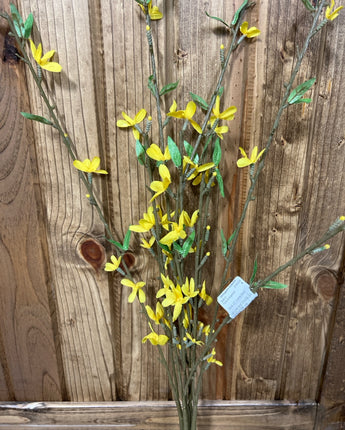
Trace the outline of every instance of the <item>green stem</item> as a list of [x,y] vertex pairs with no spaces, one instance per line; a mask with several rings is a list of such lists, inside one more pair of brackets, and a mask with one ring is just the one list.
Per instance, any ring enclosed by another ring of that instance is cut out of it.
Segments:
[[150,58],[152,70],[153,82],[155,90],[155,94],[154,94],[156,102],[157,112],[157,117],[159,128],[159,138],[160,148],[163,149],[165,145],[164,144],[163,123],[162,119],[162,115],[160,101],[159,89],[158,84],[158,78],[156,65],[154,49],[153,45],[151,27],[151,20],[150,16],[148,12],[148,5],[145,6],[146,20],[147,25],[150,29],[147,32],[147,37],[149,48]]
[[345,231],[345,222],[342,222],[335,228],[331,226],[325,234],[319,239],[307,248],[302,251],[297,255],[279,267],[264,279],[256,282],[253,284],[252,291],[255,292],[260,288],[264,287],[270,281],[280,273],[285,270],[289,267],[295,264],[305,256],[305,255],[310,254],[316,249],[320,247],[325,244],[329,240],[340,232]]
[[313,32],[317,26],[318,20],[324,4],[324,0],[323,0],[320,5],[318,10],[315,16],[310,30],[307,36],[302,50],[299,54],[296,64],[293,70],[285,91],[282,101],[279,108],[272,128],[265,147],[265,150],[259,163],[255,174],[251,179],[251,183],[240,219],[236,227],[229,252],[229,261],[232,262],[235,249],[239,235],[240,230],[244,221],[250,202],[254,199],[253,195],[256,184],[258,181],[259,176],[265,165],[265,160],[269,149],[272,143],[274,136],[279,125],[282,114],[287,107],[287,101],[291,92],[292,87],[306,52],[309,46],[311,39],[315,33]]

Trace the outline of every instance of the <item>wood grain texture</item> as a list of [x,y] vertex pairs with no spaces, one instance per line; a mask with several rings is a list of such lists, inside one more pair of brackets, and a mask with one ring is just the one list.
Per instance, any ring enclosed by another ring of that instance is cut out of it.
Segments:
[[334,298],[334,302],[336,309],[335,317],[333,322],[334,326],[332,338],[329,339],[329,346],[325,360],[325,364],[321,378],[319,397],[320,405],[318,408],[316,430],[329,429],[345,428],[345,372],[343,364],[343,359],[345,355],[345,344],[344,340],[345,326],[345,306],[344,283],[343,281]]
[[[89,430],[97,429],[104,430],[119,428],[123,429],[154,430],[159,430],[164,427],[173,430],[179,430],[177,414],[173,402],[118,402],[104,403],[73,403],[57,404],[52,403],[12,404],[0,403],[0,427],[7,430],[40,429],[38,428],[62,430],[67,427],[73,429],[81,428]],[[316,405],[312,403],[298,404],[279,402],[202,402],[199,407],[198,430],[260,430],[264,429],[275,430],[281,429],[294,430],[312,430],[315,417]]]
[[[46,222],[49,227],[48,244],[51,266],[52,281],[58,316],[59,332],[68,400],[102,400],[115,398],[112,340],[110,332],[110,311],[108,283],[106,274],[83,259],[79,251],[83,241],[91,239],[98,243],[98,251],[102,253],[104,230],[86,198],[77,174],[57,134],[47,127],[37,126],[35,130],[40,172],[40,181],[46,205]],[[22,1],[19,6],[25,17],[32,11],[41,34],[34,33],[35,42],[43,41],[43,50],[56,49],[59,54],[59,60],[65,70],[58,76],[45,75],[49,93],[56,103],[59,115],[76,146],[80,159],[91,158],[102,153],[98,134],[93,70],[88,2],[58,1]],[[29,79],[31,110],[44,115],[46,111],[38,97],[37,90]],[[100,182],[96,180],[96,186],[100,187]]]
[[[103,258],[106,247],[103,228],[85,197],[85,193],[57,135],[45,126],[35,126],[35,138],[40,186],[45,204],[44,221],[46,225],[52,295],[54,301],[67,395],[64,399],[77,401],[124,400],[166,400],[171,398],[166,376],[154,348],[140,342],[148,330],[137,305],[128,304],[128,289],[122,286],[118,275],[105,276],[100,265],[90,264],[80,257],[85,242]],[[116,239],[122,240],[130,224],[137,223],[147,209],[150,196],[146,188],[143,170],[137,163],[132,130],[118,130],[116,123],[123,111],[133,117],[143,106],[155,120],[155,107],[147,87],[147,79],[151,72],[146,46],[144,17],[138,5],[130,0],[46,0],[19,0],[19,6],[25,17],[32,10],[41,33],[33,33],[36,43],[42,38],[44,51],[55,48],[64,70],[61,75],[44,75],[52,98],[56,100],[57,110],[76,146],[80,159],[100,154],[110,177],[97,180]],[[263,277],[318,237],[338,215],[345,214],[344,175],[344,104],[342,76],[344,64],[344,18],[343,14],[316,37],[301,69],[298,84],[314,75],[318,81],[312,91],[313,104],[292,106],[285,114],[270,153],[239,243],[237,256],[229,276],[241,274],[245,280],[250,277],[254,260],[258,258],[258,277]],[[204,379],[203,398],[317,400],[331,379],[322,379],[330,372],[331,345],[337,344],[333,332],[336,308],[342,300],[341,275],[344,253],[343,236],[332,240],[330,252],[306,258],[299,265],[280,276],[279,280],[291,286],[285,291],[266,291],[221,334],[217,347],[217,356],[225,363],[221,369],[212,369]],[[247,19],[262,30],[261,36],[237,52],[225,77],[224,108],[236,104],[238,111],[222,144],[225,199],[215,197],[212,202],[210,224],[214,232],[221,227],[228,236],[238,220],[248,185],[248,171],[236,169],[239,145],[250,151],[256,145],[263,146],[269,134],[282,93],[310,20],[300,0],[277,2],[260,0],[250,12]],[[166,18],[152,23],[160,76],[160,86],[180,80],[178,92],[163,98],[163,110],[167,111],[175,97],[179,108],[184,109],[192,91],[209,100],[212,86],[219,73],[219,46],[228,43],[228,33],[216,22],[206,17],[205,11],[229,21],[242,0],[156,1]],[[153,298],[158,285],[156,269],[140,245],[138,236],[133,235],[127,259],[135,279],[147,281],[149,301]],[[215,298],[223,266],[218,233],[209,244],[214,266],[205,276]],[[31,112],[46,115],[32,82],[28,78]],[[0,342],[2,381],[7,379],[7,353],[3,353],[5,342],[2,334]],[[0,385],[0,396],[13,398],[7,383]],[[172,121],[168,131],[176,137],[177,125]],[[152,139],[157,143],[157,127],[153,124]],[[190,192],[189,205],[192,210],[195,196]],[[339,386],[330,389],[334,394]]]
[[[334,45],[327,40],[325,32],[318,35],[302,65],[297,84],[315,75],[318,81],[312,96],[314,101],[313,105],[290,107],[283,117],[267,161],[268,165],[264,171],[257,188],[256,201],[251,207],[244,234],[242,269],[244,276],[250,277],[254,258],[258,257],[258,277],[262,278],[317,239],[345,209],[344,178],[343,174],[344,152],[337,143],[343,134],[341,122],[343,117],[341,101],[339,114],[331,126],[327,109],[336,109],[329,96],[326,101],[321,95],[330,89],[326,75],[339,76],[333,68],[341,61],[338,54],[333,57],[327,55]],[[235,354],[238,358],[236,389],[236,398],[246,398],[253,395],[258,399],[278,398],[315,399],[324,362],[327,339],[331,332],[334,297],[339,287],[337,277],[342,269],[341,262],[344,251],[342,236],[332,240],[332,252],[304,259],[300,264],[280,275],[278,280],[290,285],[289,289],[282,291],[263,291],[255,302],[245,312],[240,334],[241,343]],[[287,80],[293,64],[297,46],[301,46],[306,26],[302,24],[307,18],[302,2],[292,1],[282,4],[269,4],[267,9],[262,2],[254,12],[259,14],[259,22],[263,29],[262,44],[258,43],[256,92],[258,96],[255,105],[255,128],[250,140],[252,147],[268,137],[275,113],[274,109],[282,95],[283,85]],[[326,32],[341,32],[342,20],[329,27]],[[343,52],[344,41],[339,37],[337,51]],[[333,86],[331,91],[342,92],[341,85],[337,91]],[[336,128],[339,137],[332,136]]]
[[[44,246],[45,232],[40,224],[42,205],[38,182],[32,128],[30,123],[25,122],[19,112],[28,110],[28,102],[23,65],[17,60],[14,39],[9,36],[9,29],[2,19],[0,25],[0,49],[2,54],[0,65],[0,206],[0,376],[0,398],[16,400],[33,399],[61,400],[62,392],[56,347],[53,330],[53,310],[48,302],[49,274],[46,251]],[[9,2],[1,0],[0,5],[1,10],[9,9]]]

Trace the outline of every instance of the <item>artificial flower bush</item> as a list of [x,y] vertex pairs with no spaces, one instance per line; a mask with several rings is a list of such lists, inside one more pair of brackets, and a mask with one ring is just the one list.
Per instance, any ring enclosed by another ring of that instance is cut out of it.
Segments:
[[[212,97],[207,101],[198,95],[190,93],[191,99],[185,101],[183,110],[174,100],[167,113],[162,111],[160,100],[168,93],[178,90],[178,82],[162,84],[157,73],[156,60],[153,44],[153,20],[165,19],[158,7],[149,0],[136,0],[146,21],[146,38],[151,60],[152,75],[148,79],[149,87],[157,106],[157,119],[153,119],[143,106],[133,117],[124,112],[117,122],[118,127],[133,134],[132,150],[136,153],[137,161],[146,170],[151,197],[141,218],[129,226],[123,244],[115,240],[103,214],[102,207],[93,188],[94,175],[109,173],[101,168],[101,161],[98,156],[82,161],[52,107],[42,85],[42,70],[59,73],[63,68],[57,63],[50,61],[55,51],[51,50],[42,57],[42,44],[37,47],[31,39],[32,15],[24,22],[16,8],[11,5],[11,15],[3,15],[8,21],[19,46],[23,60],[27,63],[49,111],[49,118],[23,112],[26,118],[44,123],[57,129],[87,190],[86,197],[104,224],[106,237],[114,249],[104,269],[108,272],[119,272],[124,289],[128,291],[128,303],[138,300],[147,322],[147,333],[141,341],[157,346],[159,357],[165,368],[177,408],[181,430],[196,430],[198,401],[204,372],[211,366],[224,365],[217,357],[215,345],[219,331],[234,318],[230,314],[219,323],[217,319],[219,305],[215,297],[210,297],[211,286],[206,284],[205,273],[212,250],[208,245],[210,234],[220,235],[225,265],[222,280],[216,288],[219,294],[226,290],[229,267],[234,260],[237,241],[260,174],[265,165],[265,160],[283,112],[295,104],[311,102],[305,95],[315,83],[314,77],[296,87],[295,79],[311,40],[323,26],[335,19],[342,8],[333,2],[301,0],[314,19],[285,89],[269,138],[255,146],[249,155],[240,147],[237,168],[249,169],[250,185],[243,211],[237,224],[230,236],[226,238],[223,231],[213,232],[210,226],[209,211],[212,193],[220,193],[224,198],[224,186],[221,167],[222,151],[231,139],[230,125],[237,112],[237,106],[222,107],[223,77],[233,55],[247,40],[259,37],[261,31],[245,20],[246,11],[255,4],[245,0],[234,14],[231,24],[218,17],[209,17],[225,25],[229,32],[228,48],[221,45],[219,55],[219,78],[212,89]],[[146,280],[134,279],[123,258],[129,247],[131,234],[139,235],[142,246],[156,261],[160,285],[152,298],[148,293]],[[253,273],[248,283],[248,291],[254,295],[261,288],[281,289],[287,286],[272,280],[275,276],[307,254],[324,251],[329,248],[327,241],[345,228],[345,218],[341,215],[320,239],[262,280],[256,279],[257,267],[253,261]],[[167,125],[175,120],[180,130],[176,136],[166,135]],[[202,309],[212,306],[213,318],[207,325],[202,317]],[[151,142],[152,126],[158,131],[158,141]],[[195,201],[189,198],[190,193],[197,197]]]

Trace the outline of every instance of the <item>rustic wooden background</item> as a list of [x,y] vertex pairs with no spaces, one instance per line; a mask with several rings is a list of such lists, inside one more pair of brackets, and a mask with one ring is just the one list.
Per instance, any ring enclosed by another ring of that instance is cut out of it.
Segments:
[[[168,400],[170,396],[166,378],[152,347],[140,343],[147,331],[136,306],[127,304],[127,290],[122,290],[119,277],[107,275],[102,269],[107,251],[102,225],[85,198],[85,192],[57,134],[49,128],[24,121],[19,111],[47,114],[24,67],[11,53],[11,41],[5,22],[1,20],[0,151],[0,401],[71,401],[75,402]],[[143,172],[136,160],[132,135],[115,127],[123,110],[132,116],[143,107],[154,116],[154,107],[146,83],[150,73],[143,16],[136,2],[127,0],[18,0],[17,6],[25,18],[32,11],[41,34],[34,32],[35,42],[42,38],[44,51],[56,48],[63,73],[46,76],[49,89],[81,159],[99,154],[110,176],[96,181],[117,238],[122,239],[130,223],[136,223],[146,209],[149,196],[145,189]],[[204,382],[203,398],[211,399],[269,401],[282,400],[319,402],[323,423],[344,421],[345,375],[343,363],[345,351],[344,235],[332,240],[330,251],[306,258],[278,279],[291,287],[284,291],[261,291],[258,299],[230,325],[218,340],[218,354],[225,366],[209,373]],[[248,279],[256,256],[261,278],[316,239],[340,215],[345,214],[345,132],[344,125],[345,11],[313,40],[297,82],[314,77],[318,78],[312,92],[313,104],[293,106],[284,114],[246,222],[232,273]],[[239,109],[223,142],[223,163],[226,197],[213,200],[212,223],[230,233],[243,204],[248,181],[247,172],[237,170],[238,147],[263,146],[269,133],[281,95],[310,20],[301,0],[259,0],[248,16],[250,23],[262,29],[260,37],[239,50],[225,79],[224,107],[234,103]],[[190,90],[209,100],[219,68],[219,44],[227,44],[227,31],[203,13],[220,16],[229,22],[242,0],[156,0],[165,18],[152,24],[162,84],[180,80],[178,92],[163,99],[166,112],[176,96],[179,106],[186,106]],[[155,272],[135,237],[127,260],[135,276],[155,286]],[[217,285],[223,265],[218,238],[213,241],[215,269],[209,273],[209,285]],[[0,0],[0,9],[9,11],[9,1]]]

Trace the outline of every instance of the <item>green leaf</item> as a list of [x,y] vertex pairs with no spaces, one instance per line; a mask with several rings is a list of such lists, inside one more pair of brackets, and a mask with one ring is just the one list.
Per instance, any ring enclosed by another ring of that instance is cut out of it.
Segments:
[[306,92],[310,89],[315,82],[317,78],[313,78],[297,86],[291,93],[288,98],[288,103],[291,104],[300,103],[301,98],[303,97]]
[[308,103],[307,104],[311,102],[313,100],[309,98],[304,98],[306,99],[301,99],[297,100],[294,104],[304,103]]
[[128,230],[125,236],[123,244],[123,248],[126,252],[128,250],[129,246],[130,239],[131,235],[131,230],[128,229]]
[[183,250],[181,246],[176,242],[173,242],[173,248],[177,251],[182,255],[183,254]]
[[190,91],[190,95],[193,101],[201,108],[205,110],[209,109],[208,108],[208,105],[206,101],[201,97],[191,92]]
[[269,281],[267,284],[262,287],[262,288],[275,289],[284,289],[288,287],[288,285],[273,281]]
[[158,241],[158,245],[164,250],[171,254],[171,251],[167,245],[163,244]]
[[314,11],[316,10],[309,1],[310,0],[302,0],[302,1],[304,5],[308,11]]
[[225,258],[227,251],[228,247],[228,243],[226,239],[222,228],[220,232],[221,236],[222,248],[222,253]]
[[34,19],[33,15],[31,12],[25,22],[24,27],[24,38],[27,39],[30,37],[33,25]]
[[139,140],[136,140],[136,155],[138,160],[141,165],[144,165],[145,161],[145,149]]
[[179,81],[177,81],[177,82],[166,85],[162,88],[159,94],[161,96],[165,95],[166,94],[171,91],[175,90],[177,88]]
[[229,239],[228,240],[227,245],[229,246],[231,243],[236,233],[236,229],[231,235]]
[[224,186],[222,177],[219,171],[219,169],[216,169],[217,176],[216,177],[219,187],[221,195],[224,199],[225,196],[224,191]]
[[182,255],[184,259],[187,255],[188,255],[191,248],[193,244],[195,237],[195,231],[193,230],[192,232],[185,241],[182,248]]
[[235,26],[237,23],[239,19],[240,15],[245,8],[246,8],[248,4],[248,0],[244,0],[244,1],[240,7],[237,10],[234,15],[233,19],[231,23],[232,26]]
[[23,34],[24,26],[23,20],[19,12],[15,6],[15,5],[11,3],[10,5],[10,9],[13,21],[17,34],[20,38],[23,37],[24,33]]
[[40,116],[25,112],[21,112],[21,115],[26,118],[32,120],[48,125],[54,126],[54,124],[49,120],[41,116]]
[[193,152],[193,147],[189,142],[185,141],[184,142],[184,147],[186,152],[189,158],[190,156],[191,158],[191,156]]
[[250,280],[250,284],[252,284],[255,278],[257,271],[257,259],[255,259],[253,268],[253,272],[251,277]]
[[218,17],[214,16],[212,16],[205,11],[206,15],[210,18],[218,21],[225,25],[226,27],[230,28],[230,26],[222,19]]
[[156,88],[154,83],[154,79],[153,75],[150,75],[148,79],[148,87],[151,92],[155,98],[156,95]]
[[124,251],[125,251],[125,250],[122,244],[118,242],[111,239],[107,239],[108,241],[109,242],[116,246],[118,248]]
[[218,92],[218,96],[221,97],[222,96],[224,91],[224,87],[223,86],[221,87],[220,88]]
[[215,143],[212,159],[216,167],[217,166],[218,166],[220,162],[222,153],[221,151],[220,140],[218,137]]
[[172,161],[173,161],[176,167],[180,167],[182,163],[182,158],[179,150],[176,144],[170,136],[168,136],[168,146]]

